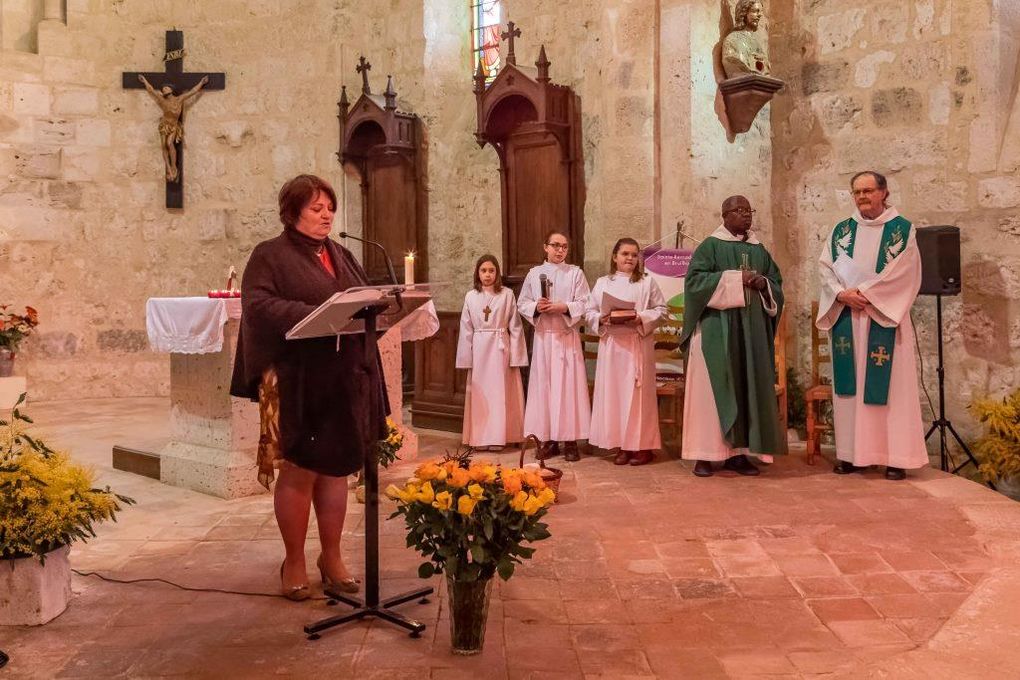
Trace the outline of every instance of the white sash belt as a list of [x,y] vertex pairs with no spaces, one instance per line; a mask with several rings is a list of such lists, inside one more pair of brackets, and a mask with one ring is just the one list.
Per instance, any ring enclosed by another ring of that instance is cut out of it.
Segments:
[[483,328],[474,330],[477,333],[484,333],[497,334],[499,342],[499,349],[504,352],[508,351],[508,346],[506,340],[506,328]]

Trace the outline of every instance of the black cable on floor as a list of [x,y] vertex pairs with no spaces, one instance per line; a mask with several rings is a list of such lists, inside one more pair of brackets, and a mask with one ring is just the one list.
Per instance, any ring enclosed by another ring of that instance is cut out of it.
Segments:
[[[151,583],[161,583],[184,591],[217,593],[256,597],[285,598],[282,594],[231,590],[210,588],[202,588],[185,586],[168,580],[156,577],[150,578],[126,579],[120,579],[103,575],[98,572],[88,572],[72,569],[72,572],[80,576],[87,577],[93,576],[107,582],[122,584]],[[333,598],[319,596],[306,598],[306,600],[329,600]]]

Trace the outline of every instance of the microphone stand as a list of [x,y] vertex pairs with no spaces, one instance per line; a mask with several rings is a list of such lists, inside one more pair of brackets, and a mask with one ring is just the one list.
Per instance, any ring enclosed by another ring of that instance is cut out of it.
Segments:
[[384,246],[376,241],[365,239],[343,231],[338,234],[338,238],[350,238],[366,244],[371,245],[379,249],[381,253],[389,275],[391,282],[395,288],[392,292],[397,302],[397,312],[403,310],[403,303],[401,295],[402,289],[398,282],[392,262]]

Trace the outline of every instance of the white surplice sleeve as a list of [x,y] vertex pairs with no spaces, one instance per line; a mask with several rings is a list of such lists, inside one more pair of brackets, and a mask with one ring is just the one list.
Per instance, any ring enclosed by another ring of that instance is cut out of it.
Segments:
[[606,329],[600,322],[602,297],[604,289],[605,277],[600,277],[596,282],[594,288],[587,298],[587,303],[585,311],[585,325],[588,333],[600,335],[604,334]]
[[866,313],[881,326],[889,328],[897,327],[908,314],[919,292],[922,277],[920,254],[916,242],[916,229],[911,229],[906,246],[903,251],[874,278],[860,285],[858,291],[869,300],[870,304],[866,309]]
[[708,308],[723,310],[744,307],[746,303],[743,282],[743,272],[739,270],[726,270],[721,273],[720,279],[714,292],[707,304]]
[[647,307],[638,313],[642,323],[639,331],[641,336],[646,336],[654,332],[657,327],[661,325],[665,317],[666,311],[666,303],[663,295],[655,280],[650,277],[646,276],[644,285],[648,286]]
[[470,306],[471,300],[475,291],[469,291],[465,297],[460,323],[460,328],[458,336],[455,367],[458,369],[468,369],[472,368],[473,362],[473,339],[474,331],[471,319]]
[[523,331],[523,325],[518,311],[517,304],[512,291],[506,288],[507,303],[510,307],[508,330],[510,350],[510,367],[520,367],[527,366],[529,362],[528,359],[526,343]]
[[584,320],[590,294],[590,289],[583,271],[579,268],[575,268],[573,272],[573,288],[571,297],[571,301],[567,302],[568,314],[568,327],[578,327]]
[[522,285],[519,298],[517,302],[517,308],[521,316],[530,323],[535,324],[536,320],[537,301],[540,296],[540,292],[538,289],[538,275],[536,272],[536,268],[532,268],[528,273]]
[[846,306],[835,298],[845,289],[834,269],[831,254],[832,230],[829,234],[824,241],[822,250],[818,263],[820,282],[818,315],[815,322],[818,329],[829,332]]

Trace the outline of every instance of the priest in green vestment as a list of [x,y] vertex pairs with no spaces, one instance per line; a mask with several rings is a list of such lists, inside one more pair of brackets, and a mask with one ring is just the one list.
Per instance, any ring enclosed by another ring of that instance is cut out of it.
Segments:
[[747,458],[751,454],[771,463],[771,455],[786,453],[786,437],[780,428],[775,390],[776,377],[774,353],[775,335],[783,305],[782,281],[779,268],[751,229],[754,211],[744,196],[732,196],[722,203],[723,224],[695,250],[684,282],[685,311],[681,344],[687,350],[682,447],[682,458],[696,461],[694,475],[706,477],[713,474],[713,462],[723,462],[723,468],[745,475],[758,475],[760,470]]

